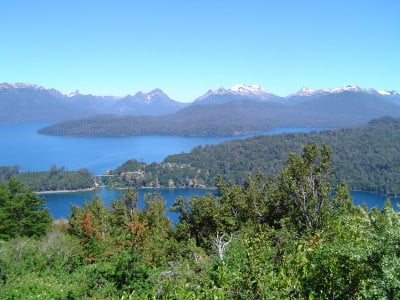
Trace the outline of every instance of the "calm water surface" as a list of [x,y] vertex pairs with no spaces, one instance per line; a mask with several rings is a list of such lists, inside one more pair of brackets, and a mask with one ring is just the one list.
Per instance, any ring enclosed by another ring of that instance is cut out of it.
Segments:
[[[86,192],[61,193],[43,194],[40,196],[46,199],[46,204],[54,218],[58,218],[67,217],[70,213],[70,209],[71,205],[76,205],[81,206],[84,202],[89,200],[94,196],[94,192],[90,191]],[[180,196],[187,199],[194,196],[202,196],[208,193],[214,194],[216,190],[209,189],[187,188],[183,188],[179,189],[138,189],[139,199],[138,204],[139,208],[144,208],[144,203],[143,198],[146,193],[159,193],[165,199],[167,208],[172,206],[176,198]],[[370,208],[375,207],[382,208],[387,196],[364,192],[351,192],[355,204],[358,205],[366,204]],[[123,197],[125,190],[121,190],[109,189],[103,186],[97,193],[108,206],[113,200]],[[175,222],[178,216],[176,213],[168,212],[167,215]],[[392,206],[396,208],[398,203],[400,205],[400,198],[394,198],[392,201]]]
[[[96,194],[92,191],[88,191],[84,192],[57,193],[43,194],[39,196],[46,199],[46,205],[54,218],[65,218],[70,214],[72,205],[82,206],[84,202],[90,200]],[[182,197],[185,199],[196,196],[202,196],[208,193],[214,194],[216,190],[210,189],[186,188],[182,188],[178,189],[138,189],[138,207],[142,209],[145,205],[144,200],[144,195],[151,193],[159,193],[164,199],[166,208],[171,207],[178,196]],[[104,201],[106,205],[110,205],[112,200],[121,199],[126,190],[119,190],[102,187],[95,193]],[[176,221],[178,217],[177,213],[167,212],[167,216],[171,218],[171,220]]]
[[[353,198],[353,201],[355,205],[367,205],[369,208],[376,207],[380,209],[384,207],[383,206],[388,196],[384,195],[367,192],[356,191],[352,191],[351,194]],[[397,198],[390,198],[392,205],[394,209],[399,210],[400,206],[400,197],[395,197]]]
[[[36,123],[32,124],[0,125],[0,137],[3,143],[0,149],[0,166],[6,166],[19,165],[23,171],[39,171],[48,170],[51,165],[63,166],[71,170],[76,170],[80,168],[86,168],[97,174],[102,174],[107,170],[115,168],[129,159],[134,159],[146,162],[160,162],[168,155],[177,153],[188,152],[194,147],[199,145],[214,144],[229,140],[246,138],[254,135],[222,137],[189,137],[167,136],[144,136],[122,137],[67,137],[47,136],[38,134],[37,130],[48,124]],[[264,134],[276,134],[288,132],[306,132],[322,129],[316,128],[281,128]]]

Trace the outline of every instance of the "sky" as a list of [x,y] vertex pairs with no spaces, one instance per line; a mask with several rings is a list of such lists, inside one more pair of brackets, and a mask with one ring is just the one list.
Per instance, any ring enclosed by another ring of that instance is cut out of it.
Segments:
[[236,84],[257,84],[278,95],[285,96],[303,87],[316,88],[332,88],[354,83],[362,87],[389,90],[400,90],[400,0],[281,0],[269,1],[203,0],[133,1],[113,0],[23,1],[1,1],[0,18],[0,82],[28,82],[67,92],[78,90],[82,93],[101,95],[123,95],[160,88],[173,99],[186,102],[191,101],[211,89],[222,87],[228,88]]

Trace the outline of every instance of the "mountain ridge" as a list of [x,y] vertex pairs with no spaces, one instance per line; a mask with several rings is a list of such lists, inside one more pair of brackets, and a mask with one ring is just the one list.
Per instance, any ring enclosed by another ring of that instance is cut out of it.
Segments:
[[200,105],[190,105],[172,114],[160,116],[101,116],[59,123],[42,128],[39,132],[43,134],[54,135],[105,136],[155,135],[204,136],[227,136],[248,134],[271,130],[278,128],[291,127],[331,128],[354,126],[364,124],[372,119],[385,116],[400,117],[400,102],[394,102],[373,94],[365,94],[346,91],[339,93],[324,95],[305,101],[288,104],[274,101],[238,100],[218,104]]
[[0,83],[0,123],[56,122],[71,119],[89,117],[100,114],[111,114],[152,115],[161,115],[175,112],[188,105],[169,98],[161,89],[155,89],[147,93],[139,92],[132,96],[128,95],[124,97],[106,96],[99,96],[88,94],[82,94],[78,92],[65,94],[55,89],[49,89],[38,85],[27,83]]
[[[220,95],[228,93],[246,95],[265,95],[277,97],[282,99],[285,98],[290,98],[294,96],[308,96],[314,94],[321,94],[338,93],[348,91],[367,93],[372,94],[378,94],[384,96],[400,96],[400,93],[396,90],[383,90],[371,88],[363,88],[355,84],[349,84],[342,87],[312,89],[305,86],[296,91],[285,96],[281,96],[273,93],[257,84],[254,83],[250,85],[242,84],[238,84],[234,85],[230,88],[221,87],[217,89],[211,89],[202,95],[199,96],[190,102],[184,102],[173,100],[173,101],[181,103],[193,103],[207,95],[214,94],[220,94]],[[54,88],[48,88],[34,83],[14,82],[4,82],[0,84],[0,90],[10,88],[20,89],[22,88],[26,89],[29,88],[38,90],[55,91],[61,95],[71,97],[78,95],[83,96],[89,96],[107,98],[121,99],[127,97],[132,97],[132,95],[128,94],[124,96],[106,95],[83,94],[76,90],[74,92],[64,93]],[[155,88],[154,89],[146,93],[142,91],[137,91],[133,96],[140,94],[148,95],[154,93],[159,93],[169,97],[161,88]]]
[[173,100],[160,89],[156,88],[146,93],[141,91],[131,95],[129,94],[123,97],[113,96],[101,96],[89,94],[82,94],[77,91],[70,93],[63,93],[55,89],[46,88],[42,86],[29,83],[0,83],[0,123],[43,122],[55,122],[92,117],[96,115],[112,114],[121,115],[150,115],[159,116],[173,114],[189,107],[208,105],[226,104],[236,102],[243,106],[246,102],[251,106],[254,101],[262,103],[295,104],[317,99],[326,96],[331,96],[348,92],[360,95],[371,95],[395,104],[400,104],[400,96],[398,92],[377,90],[370,88],[361,88],[355,85],[350,85],[340,88],[314,90],[306,88],[300,90],[285,97],[278,96],[256,84],[250,85],[238,84],[228,89],[222,88],[215,90],[210,90],[190,103],[185,103]]

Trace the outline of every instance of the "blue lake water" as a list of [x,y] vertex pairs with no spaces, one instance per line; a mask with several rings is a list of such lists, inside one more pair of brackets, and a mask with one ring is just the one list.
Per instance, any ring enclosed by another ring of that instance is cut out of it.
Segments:
[[[43,194],[40,196],[46,199],[46,205],[54,218],[58,218],[67,217],[70,213],[70,209],[71,205],[75,205],[82,206],[84,202],[90,200],[96,194],[92,191],[88,191],[84,192],[62,193]],[[202,196],[208,193],[214,194],[215,190],[210,189],[188,188],[183,188],[181,189],[139,189],[138,192],[139,199],[138,204],[139,208],[144,208],[144,195],[147,193],[158,193],[165,199],[167,208],[172,206],[176,198],[180,196],[186,199],[195,196]],[[356,205],[361,205],[365,203],[369,208],[375,207],[382,208],[384,203],[385,203],[386,197],[382,195],[364,192],[352,192],[351,194]],[[104,187],[97,190],[97,195],[100,196],[107,206],[110,204],[112,200],[121,199],[125,191],[126,190],[121,190],[109,189]],[[178,217],[177,213],[167,212],[167,216],[176,223]],[[397,209],[397,204],[400,204],[400,198],[396,198],[391,200],[393,207]]]
[[[87,168],[92,172],[100,174],[121,164],[129,159],[135,159],[147,162],[159,162],[169,155],[184,152],[188,152],[194,147],[199,145],[214,144],[234,139],[241,139],[256,135],[256,134],[240,136],[220,137],[194,137],[160,136],[112,137],[58,137],[41,135],[37,134],[37,130],[48,124],[36,123],[27,124],[0,125],[0,137],[4,142],[0,148],[0,166],[6,166],[19,165],[23,171],[36,171],[49,169],[52,164],[63,166],[71,170],[82,168]],[[66,217],[70,214],[70,204],[82,205],[85,200],[90,200],[93,196],[94,192],[80,192],[76,193],[60,193],[41,195],[46,199],[46,203],[54,218]],[[176,197],[180,196],[187,197],[206,194],[211,190],[199,189],[161,189],[154,191],[160,193],[165,198],[167,207],[172,205]],[[355,204],[366,203],[368,207],[377,206],[381,208],[386,198],[382,195],[360,192],[352,192]],[[103,188],[98,191],[99,196],[108,204],[114,199],[118,199],[124,191]],[[302,132],[319,131],[321,128],[283,128],[272,131],[258,134],[275,134],[293,132]],[[139,206],[143,208],[143,194],[153,191],[146,189],[139,191]],[[175,214],[167,213],[173,219],[177,219]],[[400,203],[399,198],[393,200],[393,204]]]
[[[115,168],[129,159],[134,159],[146,162],[160,162],[168,155],[177,153],[188,152],[194,147],[199,145],[214,144],[229,140],[246,138],[254,135],[222,137],[189,137],[167,136],[143,136],[121,137],[67,137],[47,136],[38,134],[37,130],[48,124],[36,123],[34,124],[22,124],[0,125],[0,139],[5,142],[0,149],[0,166],[9,166],[16,165],[20,166],[22,171],[39,171],[48,170],[52,165],[63,166],[70,170],[76,170],[80,168],[86,168],[97,174],[102,174],[107,170]],[[276,134],[288,132],[306,132],[322,129],[316,128],[283,128],[263,133],[266,134]]]
[[[55,218],[65,218],[71,213],[71,205],[83,206],[84,202],[92,199],[95,194],[93,191],[87,191],[83,192],[55,193],[39,195],[46,200],[46,205],[49,209],[54,219]],[[214,194],[216,190],[209,189],[187,188],[181,188],[179,189],[138,189],[138,206],[141,210],[145,207],[144,198],[145,194],[157,193],[160,194],[165,201],[165,206],[168,208],[174,204],[176,198],[180,196],[186,199],[196,196],[203,196],[209,193]],[[108,189],[104,187],[99,189],[96,193],[106,205],[110,205],[112,200],[122,199],[125,192],[125,190]],[[167,215],[171,220],[176,221],[178,217],[177,213],[167,212]]]

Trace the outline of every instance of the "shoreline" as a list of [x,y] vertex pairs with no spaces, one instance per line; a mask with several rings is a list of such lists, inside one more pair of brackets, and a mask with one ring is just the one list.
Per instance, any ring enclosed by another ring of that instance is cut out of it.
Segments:
[[149,189],[159,190],[162,189],[171,189],[169,190],[176,189],[196,189],[213,190],[218,188],[216,187],[138,187],[140,188],[134,187],[110,187],[104,186],[110,189],[121,190],[126,190],[130,188],[133,188],[137,190],[144,189],[142,190]]
[[39,195],[42,194],[62,193],[67,193],[82,192],[93,191],[97,188],[93,187],[91,188],[80,189],[74,190],[62,190],[44,191],[35,191],[35,193]]
[[[173,187],[175,188],[167,187],[162,187],[158,188],[152,187],[141,187],[139,188],[134,188],[137,190],[145,190],[152,189],[156,190],[165,189],[171,190],[176,189],[195,189],[214,190],[218,188],[216,187]],[[46,191],[34,192],[39,195],[42,194],[68,193],[83,192],[94,191],[97,189],[95,188],[86,188],[88,189],[68,190],[62,190]],[[116,190],[126,190],[133,187],[123,187],[115,188],[104,186],[100,187],[101,188],[106,188]]]
[[[211,190],[215,190],[218,188],[216,187],[138,187],[140,188],[134,187],[113,187],[102,186],[98,187],[95,187],[83,189],[71,190],[59,190],[34,192],[38,195],[45,194],[69,193],[84,192],[95,191],[96,189],[107,188],[113,190],[126,190],[130,188],[133,188],[137,190],[158,190],[165,189],[163,190],[185,189],[194,189]],[[388,198],[395,199],[400,198],[400,197],[399,195],[383,194],[378,193],[369,191],[357,190],[352,190],[349,192],[360,192],[370,194],[380,195],[385,196]]]

